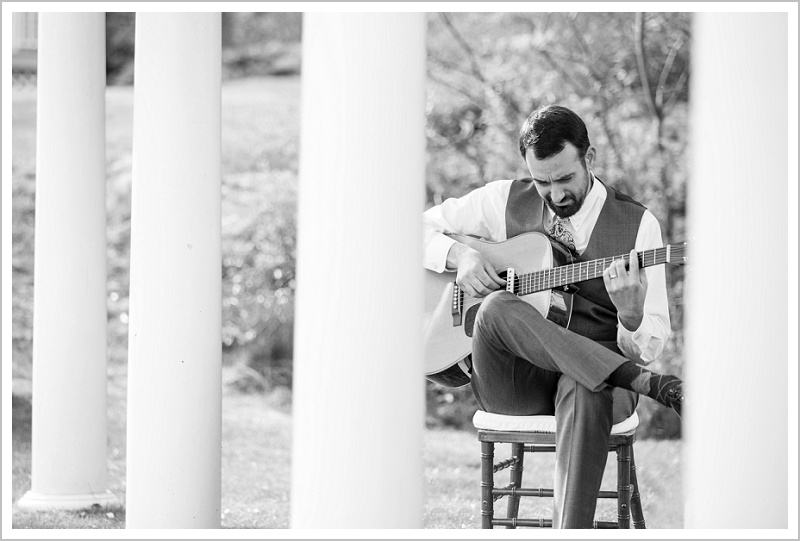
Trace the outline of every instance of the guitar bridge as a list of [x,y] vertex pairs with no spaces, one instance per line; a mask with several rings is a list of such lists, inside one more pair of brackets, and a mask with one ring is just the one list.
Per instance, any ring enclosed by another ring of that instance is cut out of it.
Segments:
[[463,296],[461,289],[454,281],[453,284],[453,289],[451,307],[451,314],[453,318],[453,328],[462,325],[463,317],[462,319]]

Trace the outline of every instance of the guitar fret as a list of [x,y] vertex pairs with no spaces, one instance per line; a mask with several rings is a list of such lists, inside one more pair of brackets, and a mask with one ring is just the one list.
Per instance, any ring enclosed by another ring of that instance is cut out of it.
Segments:
[[[630,253],[598,259],[586,262],[580,262],[542,270],[518,276],[519,283],[518,294],[523,295],[555,288],[574,283],[601,277],[606,269],[615,261],[620,260],[630,262]],[[637,263],[639,268],[644,268],[655,265],[671,262],[671,256],[674,255],[676,259],[681,257],[683,246],[674,246],[668,246],[640,252],[637,255]]]

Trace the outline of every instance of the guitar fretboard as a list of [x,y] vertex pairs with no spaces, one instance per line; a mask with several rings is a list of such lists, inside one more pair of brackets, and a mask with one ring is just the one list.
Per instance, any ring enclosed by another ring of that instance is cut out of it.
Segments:
[[[613,262],[621,259],[630,264],[630,254],[616,256],[561,266],[516,276],[514,287],[514,293],[520,296],[565,286],[571,284],[601,277],[603,273]],[[686,247],[685,243],[677,245],[669,245],[664,247],[638,252],[637,256],[639,268],[643,268],[666,263],[676,263],[685,262],[686,258],[685,251]]]

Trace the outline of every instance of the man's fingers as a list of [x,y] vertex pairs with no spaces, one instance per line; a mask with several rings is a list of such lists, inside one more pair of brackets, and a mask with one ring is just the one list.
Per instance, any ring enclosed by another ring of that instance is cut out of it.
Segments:
[[506,286],[506,281],[497,274],[494,268],[487,263],[484,264],[484,269],[487,275],[496,285],[501,286]]
[[639,280],[639,273],[638,256],[636,250],[631,250],[630,255],[630,262],[629,266],[630,270],[629,269],[630,276],[633,281],[638,282]]
[[481,296],[485,296],[494,291],[500,289],[500,285],[499,285],[487,274],[483,274],[476,277],[476,281],[472,284],[475,289]]
[[484,296],[493,291],[487,287],[475,276],[468,279],[462,280],[461,281],[457,280],[457,283],[463,292],[469,296],[477,298]]
[[488,275],[484,274],[477,277],[477,284],[475,284],[476,289],[481,290],[484,288],[489,291],[493,290],[497,288],[494,282]]
[[476,298],[480,298],[485,296],[492,292],[492,290],[484,285],[479,283],[481,285],[477,285],[469,284],[463,288],[466,294],[472,297]]
[[625,267],[625,259],[616,259],[609,267],[609,272],[610,278],[617,280],[623,280],[627,277],[628,272]]
[[467,294],[473,297],[483,297],[496,290],[500,289],[500,285],[503,285],[505,282],[501,280],[502,284],[497,284],[487,273],[482,273],[465,280],[463,284],[459,284],[463,291]]

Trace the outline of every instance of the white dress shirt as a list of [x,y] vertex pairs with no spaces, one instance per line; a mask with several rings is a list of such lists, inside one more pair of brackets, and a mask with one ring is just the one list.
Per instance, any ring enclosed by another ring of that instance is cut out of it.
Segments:
[[[488,241],[501,242],[506,240],[506,207],[512,180],[497,180],[477,189],[460,198],[451,198],[423,213],[423,260],[425,268],[438,272],[445,271],[448,252],[455,241],[442,233],[456,233],[476,236]],[[671,333],[671,327],[668,306],[664,265],[655,265],[645,269],[648,285],[644,306],[644,316],[638,329],[630,331],[618,322],[617,329],[617,344],[625,356],[638,362],[650,363],[660,355]],[[607,197],[607,189],[593,177],[593,184],[580,210],[564,222],[573,237],[577,252],[581,254],[587,247],[593,230]],[[634,248],[641,251],[663,246],[660,225],[652,213],[645,209],[638,231]],[[554,215],[545,205],[546,227],[552,222]]]

